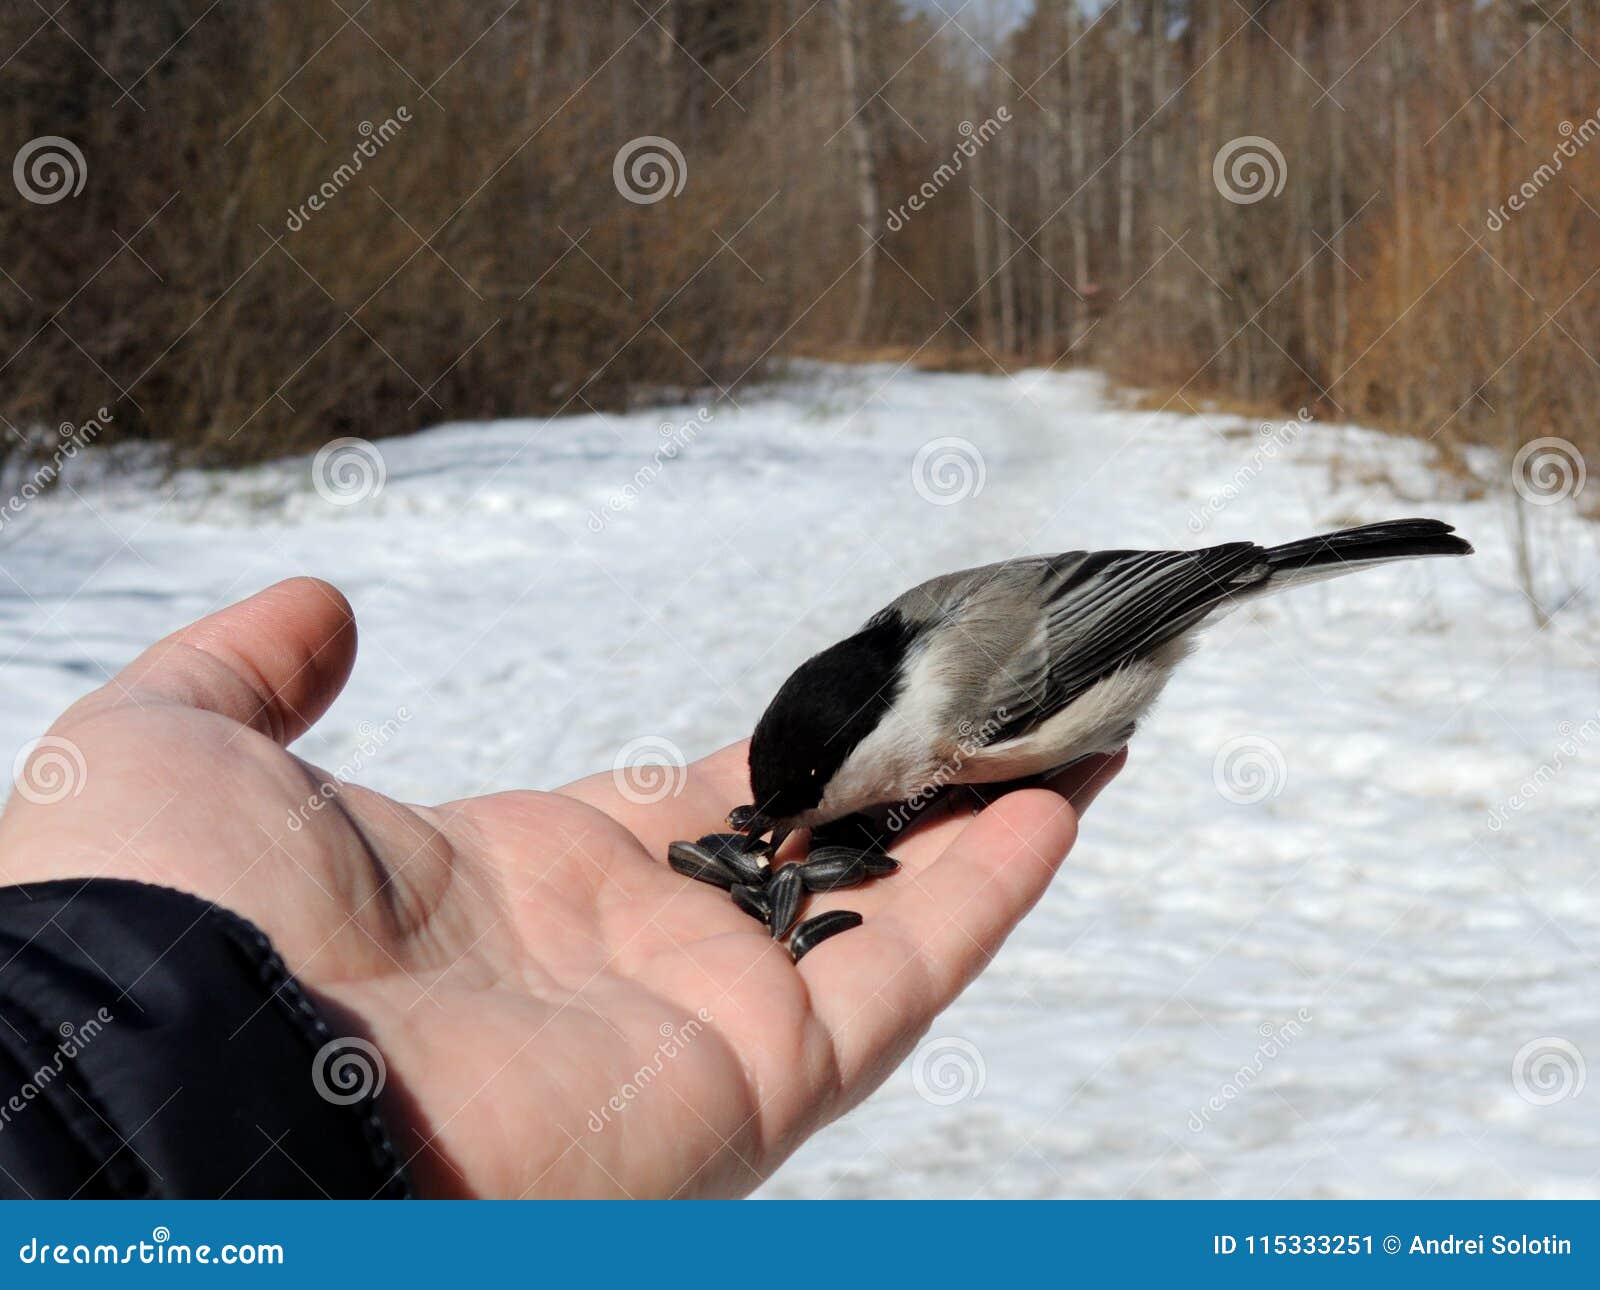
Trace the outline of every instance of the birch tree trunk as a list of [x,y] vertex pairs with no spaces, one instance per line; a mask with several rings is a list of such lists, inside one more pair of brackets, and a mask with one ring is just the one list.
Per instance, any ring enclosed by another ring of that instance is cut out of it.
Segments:
[[[1150,175],[1147,196],[1166,190],[1166,165],[1165,140],[1169,119],[1163,107],[1167,97],[1166,79],[1167,67],[1167,23],[1166,0],[1149,0],[1149,74],[1151,86],[1151,111],[1162,115],[1151,123],[1152,132],[1149,145]],[[1155,226],[1156,221],[1151,218],[1148,222],[1152,256],[1159,253],[1161,236]]]
[[[1395,235],[1397,276],[1402,307],[1408,308],[1413,298],[1411,265],[1412,245],[1411,220],[1412,204],[1408,173],[1408,157],[1411,144],[1406,85],[1404,79],[1405,50],[1402,31],[1396,30],[1391,36],[1385,76],[1391,108],[1392,175],[1396,215]],[[1414,416],[1413,387],[1408,381],[1399,385],[1399,410],[1403,420]]]
[[1017,304],[1016,275],[1019,250],[1007,225],[1015,219],[1013,204],[1009,199],[1015,172],[1013,150],[1009,145],[1009,136],[1002,136],[995,144],[1000,148],[1000,182],[995,191],[995,203],[998,214],[995,223],[997,264],[996,269],[1000,317],[1000,342],[1006,355],[1016,355],[1020,350],[1017,328]]
[[[1295,185],[1294,196],[1300,233],[1299,263],[1305,266],[1301,271],[1298,286],[1300,312],[1301,350],[1309,367],[1317,367],[1316,346],[1320,300],[1319,254],[1315,238],[1315,204],[1317,188],[1308,178]],[[1302,7],[1293,13],[1292,56],[1301,67],[1308,67],[1310,14],[1307,8]],[[1309,123],[1314,113],[1315,86],[1302,76],[1297,79],[1297,116],[1302,120],[1306,140],[1310,137]]]
[[[1211,160],[1225,143],[1225,135],[1221,119],[1221,84],[1225,73],[1219,56],[1200,72],[1205,81],[1201,111],[1200,136],[1205,142],[1205,154],[1199,163],[1209,168]],[[1206,246],[1216,275],[1225,286],[1230,276],[1222,238],[1223,199],[1219,193],[1205,192],[1204,199]],[[1227,341],[1228,333],[1223,298],[1216,288],[1207,283],[1206,292],[1215,351],[1221,351]],[[1221,46],[1222,13],[1215,12],[1211,32],[1212,50]],[[1195,59],[1203,64],[1206,54],[1198,39],[1195,44]]]
[[[972,301],[977,311],[977,327],[980,343],[989,348],[995,344],[996,330],[989,305],[993,294],[990,287],[992,268],[988,227],[989,213],[980,196],[985,187],[988,168],[981,148],[968,164],[968,188],[972,222],[972,243],[976,281]],[[969,76],[964,78],[966,82],[967,120],[974,122],[981,119],[975,79]]]
[[[1330,105],[1330,219],[1333,225],[1333,327],[1331,368],[1334,380],[1343,375],[1348,341],[1348,271],[1344,267],[1346,249],[1344,225],[1346,219],[1344,206],[1345,162],[1344,112],[1336,105]],[[1332,64],[1342,73],[1346,65],[1348,20],[1346,6],[1335,5],[1330,55]]]
[[[1039,337],[1046,361],[1054,362],[1060,355],[1063,312],[1068,306],[1062,298],[1061,213],[1064,174],[1063,135],[1068,128],[1063,92],[1063,75],[1058,63],[1046,72],[1039,96],[1043,114],[1038,184],[1038,227],[1036,241],[1042,265]],[[1052,12],[1045,55],[1054,62],[1064,29],[1057,21],[1059,12]]]
[[849,127],[854,163],[861,246],[861,256],[857,266],[856,298],[848,333],[851,343],[859,343],[865,338],[875,295],[878,255],[877,236],[881,221],[880,173],[881,155],[880,132],[875,128],[877,115],[873,102],[877,88],[871,81],[867,32],[861,10],[863,0],[836,0],[844,85],[852,115]]
[[1118,33],[1118,87],[1121,132],[1117,171],[1118,203],[1118,222],[1117,227],[1119,288],[1130,280],[1133,260],[1135,128],[1134,58],[1137,35],[1135,11],[1129,6]]
[[[1088,287],[1090,278],[1089,233],[1086,221],[1087,201],[1081,187],[1087,179],[1087,117],[1081,41],[1083,27],[1076,0],[1068,0],[1068,108],[1066,124],[1070,157],[1069,194],[1067,210],[1073,248],[1072,276],[1075,289],[1081,295]],[[1072,342],[1074,346],[1090,323],[1085,306],[1077,308]]]

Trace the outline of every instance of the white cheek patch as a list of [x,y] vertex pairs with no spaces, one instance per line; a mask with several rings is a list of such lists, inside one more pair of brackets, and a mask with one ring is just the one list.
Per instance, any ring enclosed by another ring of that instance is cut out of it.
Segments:
[[952,692],[935,651],[925,649],[913,657],[899,696],[872,732],[854,748],[831,780],[816,815],[831,818],[877,804],[904,800],[927,782],[937,765],[938,750],[946,741]]

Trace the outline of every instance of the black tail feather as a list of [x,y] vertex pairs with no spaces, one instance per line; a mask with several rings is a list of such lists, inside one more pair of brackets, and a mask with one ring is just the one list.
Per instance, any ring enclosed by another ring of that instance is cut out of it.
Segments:
[[1332,566],[1427,556],[1461,556],[1473,554],[1473,546],[1454,534],[1453,526],[1437,520],[1414,518],[1389,521],[1356,527],[1293,542],[1266,549],[1265,556],[1274,573],[1292,573]]

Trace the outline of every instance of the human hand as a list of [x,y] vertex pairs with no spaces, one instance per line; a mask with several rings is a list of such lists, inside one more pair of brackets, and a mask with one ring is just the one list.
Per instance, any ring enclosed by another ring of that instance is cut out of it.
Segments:
[[120,876],[187,890],[255,921],[326,1011],[335,1030],[374,1042],[388,1069],[381,1107],[419,1191],[429,1195],[662,1196],[743,1194],[769,1175],[806,1137],[877,1088],[1039,897],[1075,838],[1078,814],[1120,768],[1122,757],[1082,765],[1052,787],[1013,792],[972,818],[947,816],[920,825],[895,849],[903,870],[864,888],[813,898],[806,916],[843,905],[863,912],[867,923],[824,944],[798,965],[721,891],[681,878],[663,863],[668,842],[716,830],[729,808],[750,799],[744,743],[688,766],[679,792],[651,805],[631,801],[609,773],[552,792],[512,791],[424,808],[343,783],[314,811],[329,777],[285,750],[335,699],[355,662],[356,630],[348,603],[328,584],[296,578],[204,619],[153,646],[106,685],[72,706],[50,730],[81,756],[82,790],[58,803],[13,796],[0,820],[0,883]]

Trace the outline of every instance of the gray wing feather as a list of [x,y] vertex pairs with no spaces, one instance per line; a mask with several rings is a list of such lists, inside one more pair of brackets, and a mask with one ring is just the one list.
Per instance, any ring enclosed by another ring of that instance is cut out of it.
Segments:
[[986,714],[1004,714],[991,743],[1019,736],[1063,709],[1110,673],[1185,633],[1225,601],[1265,580],[1270,572],[1261,547],[1248,543],[1234,543],[1198,551],[1150,551],[1076,552],[994,565],[935,580],[901,597],[900,612],[973,624],[968,638],[982,642],[986,653]]
[[1240,542],[1194,551],[1138,551],[1074,552],[1006,561],[937,577],[905,592],[873,618],[895,613],[922,630],[939,624],[959,632],[964,644],[948,651],[948,668],[961,693],[984,693],[984,712],[965,714],[975,722],[1003,713],[989,743],[1019,736],[1048,719],[1118,668],[1183,634],[1225,601],[1264,582],[1271,572],[1262,547]]
[[1058,557],[1025,557],[967,569],[935,577],[908,590],[884,607],[869,623],[895,612],[916,626],[928,626],[950,619],[958,611],[971,609],[975,601],[985,601],[1035,586],[1043,573],[1056,561],[1082,558],[1083,552]]

